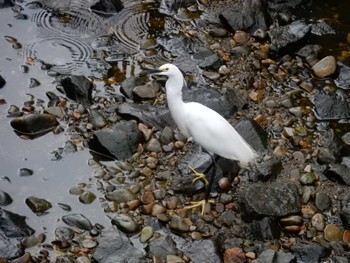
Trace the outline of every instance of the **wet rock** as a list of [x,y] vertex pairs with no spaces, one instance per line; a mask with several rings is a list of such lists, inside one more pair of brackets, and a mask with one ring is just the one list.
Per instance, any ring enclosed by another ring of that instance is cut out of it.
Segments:
[[138,199],[136,195],[132,192],[126,189],[122,188],[106,194],[105,197],[107,200],[111,201],[115,201],[119,203],[126,203],[133,200],[137,200]]
[[195,263],[208,262],[220,262],[221,260],[221,255],[217,249],[216,250],[216,245],[213,240],[209,239],[205,239],[203,240],[196,240],[192,242],[188,242],[184,248],[183,251],[184,254],[191,259],[191,261]]
[[24,254],[24,251],[15,244],[10,240],[7,238],[0,232],[0,254],[2,259],[7,260],[15,259],[15,258],[19,257]]
[[258,259],[252,261],[252,263],[292,263],[296,262],[296,257],[292,253],[288,253],[277,251],[271,249],[267,249],[259,255]]
[[66,116],[66,113],[62,107],[56,106],[52,106],[54,107],[49,107],[45,109],[45,113],[47,113],[56,117],[62,119]]
[[79,195],[79,201],[84,204],[90,204],[96,199],[96,195],[93,193],[89,191],[84,191],[83,193]]
[[224,253],[224,259],[223,257],[224,263],[234,263],[239,262],[243,263],[246,262],[245,254],[243,250],[241,248],[235,247],[234,247],[227,249]]
[[75,213],[76,214],[71,214],[63,216],[62,217],[63,222],[69,226],[79,228],[83,230],[88,230],[88,231],[92,229],[92,225],[90,221],[84,215]]
[[88,143],[89,147],[92,151],[114,159],[115,158],[119,160],[125,160],[131,157],[135,153],[137,145],[143,141],[143,137],[137,126],[137,123],[134,121],[126,121],[115,124],[112,128],[107,128],[95,132],[92,139]]
[[317,180],[316,175],[315,177],[314,173],[310,172],[308,173],[307,173],[301,176],[300,181],[301,184],[304,185],[313,185]]
[[138,263],[143,261],[143,255],[141,251],[135,248],[125,234],[118,230],[114,228],[110,227],[102,230],[101,235],[96,239],[99,244],[96,249],[92,255],[93,259],[97,262],[112,263],[119,262],[123,262]]
[[305,244],[293,246],[291,249],[292,253],[296,256],[298,262],[320,262],[322,258],[328,257],[331,251],[331,250],[316,243],[308,243],[310,244]]
[[177,215],[174,215],[171,220],[169,224],[169,228],[175,232],[184,233],[188,232],[190,229],[190,227],[185,220],[181,217]]
[[343,62],[339,61],[338,60],[337,65],[339,73],[338,77],[335,80],[336,85],[341,88],[344,89],[350,89],[350,67]]
[[166,144],[168,144],[174,140],[174,132],[172,128],[168,126],[166,126],[162,131],[159,139],[161,143]]
[[318,36],[328,35],[332,34],[336,34],[336,32],[334,28],[324,19],[320,19],[311,24],[311,33]]
[[177,255],[177,251],[175,242],[173,240],[170,235],[167,235],[163,233],[152,238],[149,243],[149,256],[152,257],[158,257],[162,259],[163,260],[165,260],[168,255]]
[[301,20],[297,20],[285,26],[273,28],[268,33],[271,39],[270,51],[273,55],[277,55],[279,56],[297,49],[304,42],[305,42],[309,32],[310,32],[311,27]]
[[12,120],[10,124],[15,131],[17,133],[21,135],[27,135],[33,137],[37,137],[45,134],[55,129],[59,124],[54,116],[47,114],[31,114],[24,117],[17,118]]
[[117,226],[118,229],[125,233],[129,234],[134,233],[139,231],[139,225],[135,222],[133,218],[127,215],[122,214],[118,214],[114,216],[111,221],[113,225]]
[[335,181],[341,183],[341,184],[350,185],[350,178],[349,176],[350,172],[350,168],[346,165],[342,164],[333,164],[325,173],[326,177],[332,181]]
[[51,203],[48,201],[44,199],[35,197],[36,196],[30,196],[25,199],[25,202],[27,205],[32,211],[33,212],[37,214],[40,214],[45,212],[52,207]]
[[68,227],[60,226],[55,229],[54,233],[57,239],[62,240],[71,241],[74,237],[75,234],[73,229]]
[[202,69],[207,70],[211,70],[218,71],[221,66],[223,65],[223,61],[221,59],[217,54],[214,54],[207,57],[197,65]]
[[301,208],[301,204],[299,194],[297,189],[295,185],[291,184],[286,184],[274,183],[269,185],[257,184],[251,184],[239,194],[240,201],[242,213],[242,219],[249,221],[260,218],[264,216],[285,216],[290,214],[294,214],[299,212]]
[[41,233],[38,234],[27,237],[26,237],[21,240],[21,245],[25,248],[29,248],[34,247],[44,242],[46,238],[45,234]]
[[6,206],[12,203],[13,201],[11,197],[8,193],[5,192],[0,190],[0,206]]
[[81,104],[86,108],[88,108],[92,103],[92,91],[94,87],[93,83],[88,79],[84,76],[80,75],[73,75],[62,79],[60,82],[61,87],[62,85],[63,90],[60,89],[60,87],[56,87],[62,92],[70,99]]
[[325,227],[325,220],[324,216],[320,213],[318,213],[314,215],[311,220],[312,226],[318,231],[323,231]]
[[0,74],[0,89],[4,87],[6,83],[6,82]]
[[271,160],[264,161],[258,164],[257,165],[258,179],[262,181],[266,181],[270,179],[271,178],[276,178],[280,173],[282,169],[282,164],[281,160],[277,159],[269,159]]
[[24,237],[32,235],[35,231],[27,225],[25,221],[26,217],[11,212],[3,209],[0,209],[0,229],[3,234],[8,238],[13,237]]
[[30,78],[29,88],[36,88],[34,87],[40,86],[40,82],[36,79],[32,78]]
[[313,100],[314,106],[314,110],[316,117],[320,120],[334,120],[348,118],[350,117],[350,106],[348,102],[344,98],[341,94],[338,95],[337,93],[333,94],[323,94],[319,92],[317,92],[314,97]]
[[327,77],[335,73],[336,69],[336,59],[332,56],[327,56],[321,60],[312,67],[312,69],[317,77],[322,78]]
[[124,6],[122,1],[116,0],[100,0],[95,3],[90,8],[92,11],[93,12],[104,17],[112,15],[117,13],[124,9]]
[[322,46],[320,45],[306,45],[304,46],[295,54],[301,57],[306,59],[311,56],[317,58],[319,54],[320,54],[322,50]]
[[0,0],[0,8],[3,8],[10,7],[14,6],[13,2],[10,0]]
[[154,232],[152,227],[151,226],[147,226],[145,227],[141,230],[140,237],[140,241],[143,243],[147,242],[153,235]]
[[254,237],[254,239],[262,241],[277,239],[279,238],[281,233],[281,229],[278,225],[277,221],[273,219],[268,217],[264,217],[263,219],[259,220],[253,220],[250,224],[249,222],[249,227],[248,227],[250,235]]
[[146,150],[150,152],[162,152],[162,148],[160,143],[156,138],[152,138],[148,143],[146,146]]
[[28,168],[20,168],[18,172],[18,175],[21,176],[32,176],[34,174],[33,170],[32,170]]
[[104,115],[100,112],[96,110],[92,109],[91,108],[89,119],[91,123],[94,127],[94,128],[98,129],[102,128],[108,124],[108,122]]
[[340,212],[340,217],[342,221],[346,228],[350,228],[350,200],[348,200],[344,202],[342,208]]
[[329,209],[332,203],[332,202],[328,195],[324,193],[320,192],[317,192],[315,198],[315,204],[317,208],[321,211],[325,211],[325,210]]

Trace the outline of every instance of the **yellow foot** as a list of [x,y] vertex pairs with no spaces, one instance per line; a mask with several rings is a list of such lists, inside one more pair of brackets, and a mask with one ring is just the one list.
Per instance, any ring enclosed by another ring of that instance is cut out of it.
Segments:
[[195,169],[190,166],[187,167],[193,172],[195,177],[192,182],[194,183],[195,182],[198,180],[202,180],[205,184],[207,186],[209,184],[204,174],[196,171]]
[[204,200],[196,202],[191,202],[191,205],[183,207],[185,208],[183,209],[192,209],[198,207],[202,207],[201,215],[203,216],[204,215],[205,207],[207,203],[209,204],[213,204],[216,202],[213,200],[208,200],[207,202]]

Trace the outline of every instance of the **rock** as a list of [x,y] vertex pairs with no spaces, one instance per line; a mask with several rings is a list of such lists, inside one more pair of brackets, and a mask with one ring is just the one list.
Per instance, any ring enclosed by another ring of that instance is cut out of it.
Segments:
[[321,211],[324,211],[330,208],[332,203],[332,202],[328,195],[324,193],[320,192],[317,192],[315,198],[315,204],[317,208]]
[[270,249],[268,249],[259,255],[258,259],[252,261],[252,263],[295,263],[296,261],[296,257],[292,253],[288,253],[277,251]]
[[124,6],[122,1],[117,1],[103,0],[99,0],[90,7],[92,11],[93,12],[104,17],[115,14],[119,12],[124,9]]
[[302,175],[300,179],[300,183],[303,185],[313,185],[317,180],[316,176],[312,172],[308,172],[308,173]]
[[12,0],[0,0],[0,8],[3,8],[10,7],[14,6],[14,2],[13,4]]
[[115,201],[119,203],[126,203],[133,200],[137,200],[138,199],[136,195],[134,193],[127,189],[123,188],[119,189],[118,189],[112,192],[107,193],[105,196],[106,199],[110,201]]
[[224,253],[224,259],[223,257],[224,263],[235,263],[239,262],[243,263],[246,262],[245,254],[243,250],[241,248],[235,247],[231,247],[233,248],[226,249]]
[[344,98],[338,94],[337,93],[333,94],[324,94],[320,92],[316,92],[316,93],[313,99],[314,107],[314,111],[317,118],[317,119],[322,120],[334,120],[341,119],[350,118],[350,106]]
[[61,240],[71,241],[74,237],[75,234],[73,229],[68,227],[60,226],[56,228],[54,232],[56,239]]
[[280,27],[276,27],[268,31],[268,33],[271,39],[270,52],[274,55],[280,56],[286,53],[296,49],[305,42],[309,32],[310,32],[311,27],[301,20],[297,20],[287,25]]
[[173,240],[170,235],[163,234],[159,234],[150,240],[149,245],[149,256],[152,257],[158,257],[162,259],[163,260],[165,260],[168,255],[177,255],[177,251],[175,242]]
[[350,228],[350,200],[346,201],[348,202],[344,202],[344,203],[341,210],[340,215],[340,217],[343,223],[346,228]]
[[242,218],[245,220],[250,221],[254,219],[258,219],[265,216],[279,216],[277,217],[285,216],[291,214],[299,213],[301,208],[301,202],[298,191],[295,185],[291,184],[286,184],[274,183],[267,185],[256,183],[249,185],[244,191],[240,192],[239,198],[241,206],[242,214]]
[[270,179],[271,178],[276,178],[280,173],[282,169],[282,164],[281,160],[272,158],[272,159],[259,163],[256,165],[258,174],[258,179],[262,181],[266,181]]
[[90,204],[96,199],[96,195],[90,191],[85,191],[79,195],[79,201],[84,204]]
[[13,237],[17,238],[22,237],[26,237],[31,235],[35,232],[32,228],[27,225],[25,221],[26,217],[11,212],[3,209],[0,209],[0,228],[1,232],[0,233],[3,233],[6,237],[10,238]]
[[134,233],[139,231],[139,225],[135,222],[133,218],[127,215],[123,214],[118,214],[114,216],[111,221],[113,225],[117,226],[118,229],[125,233],[129,234]]
[[143,262],[143,256],[142,251],[135,248],[125,234],[115,228],[109,227],[110,228],[103,229],[97,240],[99,244],[96,249],[92,255],[93,259],[97,262],[111,263],[120,262],[136,263]]
[[[24,254],[24,253],[23,249],[20,248],[10,240],[8,239],[0,232],[0,254],[2,259],[7,260],[15,259],[15,258],[19,257]],[[10,261],[13,262],[15,261]]]
[[337,68],[336,63],[336,59],[332,56],[327,56],[321,60],[312,67],[312,69],[317,77],[322,78],[324,78],[334,74]]
[[326,240],[332,242],[330,241],[338,242],[342,240],[343,234],[343,230],[338,226],[334,224],[328,224],[324,229],[324,237]]
[[258,220],[254,220],[250,223],[249,224],[248,228],[251,236],[253,236],[255,240],[265,241],[269,240],[278,239],[279,238],[281,233],[281,229],[278,225],[277,221],[272,218],[266,217],[262,218],[264,219]]
[[350,177],[348,176],[350,173],[350,169],[347,165],[341,164],[333,164],[325,173],[325,174],[331,181],[335,181],[341,183],[341,184],[350,185]]
[[154,86],[149,83],[145,84],[147,85],[137,86],[133,89],[133,93],[136,98],[143,100],[152,99],[156,98],[157,94],[157,91]]
[[146,146],[146,150],[150,152],[162,152],[162,148],[160,143],[156,138],[152,138],[148,143]]
[[84,215],[76,213],[75,214],[71,214],[63,216],[62,217],[63,222],[69,226],[74,227],[80,228],[80,229],[89,231],[90,230],[92,229],[92,225],[89,219],[87,219]]
[[209,70],[218,71],[219,69],[223,64],[222,60],[221,59],[217,54],[214,54],[207,57],[202,61],[198,64],[199,67],[204,70]]
[[216,246],[213,240],[209,239],[204,239],[202,240],[194,240],[196,241],[186,243],[186,244],[182,250],[183,250],[184,255],[185,255],[190,258],[191,261],[195,263],[210,262],[221,262],[221,254],[216,248]]
[[4,87],[6,83],[6,82],[0,74],[0,89]]
[[107,125],[108,123],[107,119],[105,117],[101,112],[94,109],[90,109],[89,120],[91,124],[92,124],[94,128],[99,129],[100,129]]
[[[81,104],[86,108],[88,108],[92,103],[92,91],[94,87],[93,83],[88,79],[84,76],[80,75],[71,75],[71,76],[61,79],[60,82],[61,87],[58,86],[57,89],[58,89],[63,93],[70,99],[76,102]],[[60,88],[62,87],[63,89]]]
[[27,198],[26,197],[25,202],[27,205],[32,211],[33,212],[37,214],[40,214],[45,212],[52,207],[51,203],[48,201],[44,199],[35,197],[33,196],[31,196]]
[[335,80],[336,85],[341,88],[344,89],[350,89],[350,66],[346,65],[344,62],[338,61],[337,64],[338,69],[339,73],[338,77]]
[[123,122],[116,123],[112,128],[106,128],[95,132],[92,139],[88,143],[89,147],[92,151],[114,159],[115,158],[119,160],[125,160],[131,157],[135,152],[138,144],[143,142],[143,138],[142,134],[139,130],[135,121],[127,121]]
[[12,203],[13,201],[10,195],[7,193],[0,190],[0,206],[6,206]]
[[309,244],[304,244],[298,245],[291,247],[292,254],[293,253],[296,257],[298,262],[320,262],[322,258],[324,258],[330,255],[331,250],[316,243],[307,243]]
[[171,143],[174,139],[174,132],[172,128],[168,126],[166,126],[161,132],[160,137],[159,139],[161,143],[166,144],[167,144]]
[[147,242],[153,235],[154,232],[152,227],[150,226],[146,226],[141,230],[140,237],[140,241],[143,243]]
[[325,227],[325,220],[324,216],[320,213],[318,213],[314,215],[311,220],[312,226],[318,231],[323,231]]
[[40,82],[36,79],[32,78],[30,78],[29,88],[36,88],[34,87],[40,86]]
[[181,217],[177,215],[174,215],[171,219],[170,223],[169,224],[169,228],[175,232],[184,233],[188,232],[190,229],[190,227],[185,220]]

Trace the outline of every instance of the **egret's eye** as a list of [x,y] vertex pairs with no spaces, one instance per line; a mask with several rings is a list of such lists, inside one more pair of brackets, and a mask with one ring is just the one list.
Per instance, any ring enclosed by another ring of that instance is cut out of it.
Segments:
[[164,71],[168,71],[169,69],[170,68],[165,68]]

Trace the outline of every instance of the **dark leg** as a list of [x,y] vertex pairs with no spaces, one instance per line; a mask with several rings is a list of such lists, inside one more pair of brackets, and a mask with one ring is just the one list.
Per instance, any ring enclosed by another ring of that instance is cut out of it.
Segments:
[[216,175],[217,165],[214,155],[210,154],[210,156],[212,160],[213,164],[213,168],[209,183],[207,187],[205,198],[205,201],[208,202],[209,198],[209,197],[214,180]]

